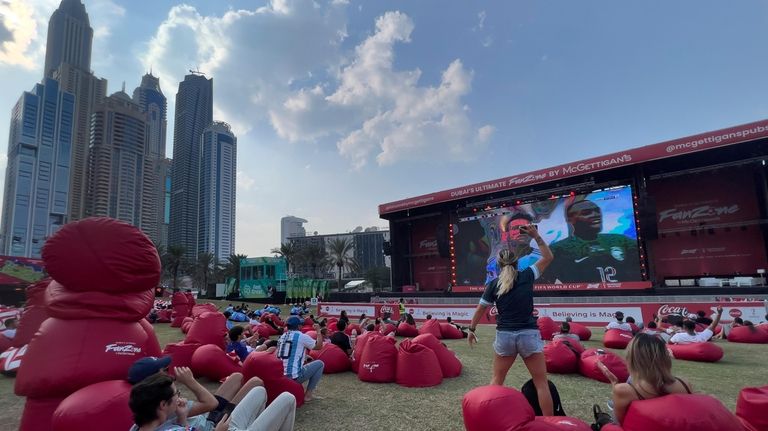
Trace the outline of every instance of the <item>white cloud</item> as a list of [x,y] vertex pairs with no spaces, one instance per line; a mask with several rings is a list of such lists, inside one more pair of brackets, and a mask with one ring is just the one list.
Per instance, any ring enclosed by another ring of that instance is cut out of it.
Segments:
[[485,10],[478,12],[478,22],[477,26],[473,28],[473,31],[482,30],[484,27],[485,22],[486,18],[487,15]]
[[255,185],[256,181],[253,177],[249,176],[246,172],[238,170],[236,174],[236,186],[238,191],[249,191],[253,189]]
[[0,16],[6,29],[10,32],[11,38],[0,45],[0,64],[19,66],[28,70],[42,69],[40,62],[44,53],[44,39],[48,18],[57,3],[53,0],[3,0],[0,4]]

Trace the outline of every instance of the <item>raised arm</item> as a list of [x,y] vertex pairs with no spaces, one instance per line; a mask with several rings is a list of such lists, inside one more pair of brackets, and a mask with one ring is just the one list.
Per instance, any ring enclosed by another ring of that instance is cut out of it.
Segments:
[[195,380],[193,373],[188,367],[175,367],[174,372],[176,377],[176,381],[185,385],[195,396],[197,400],[190,409],[187,416],[190,417],[211,411],[218,405],[218,401],[216,399],[208,390]]
[[538,246],[542,256],[535,264],[539,274],[543,274],[546,269],[554,259],[554,255],[548,245],[540,235],[536,226],[534,225],[529,225],[525,226],[521,226],[520,228],[522,232],[526,233],[534,239]]
[[722,305],[717,307],[717,312],[715,318],[708,328],[714,334],[715,330],[721,319],[723,309]]

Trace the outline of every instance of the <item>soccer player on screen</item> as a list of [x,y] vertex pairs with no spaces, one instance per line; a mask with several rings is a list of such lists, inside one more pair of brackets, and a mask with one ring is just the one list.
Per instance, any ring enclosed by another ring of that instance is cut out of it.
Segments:
[[486,268],[486,279],[485,284],[498,277],[499,269],[496,259],[496,257],[501,249],[508,249],[514,252],[516,256],[523,256],[518,259],[518,270],[522,271],[530,266],[542,257],[539,250],[531,247],[532,237],[521,229],[521,226],[525,226],[533,224],[534,220],[532,216],[524,212],[517,212],[511,215],[506,215],[501,218],[499,222],[501,237],[496,250],[489,256]]
[[544,283],[567,283],[580,282],[587,283],[633,281],[640,281],[639,261],[636,241],[621,234],[600,233],[603,227],[602,209],[590,200],[579,200],[565,206],[566,220],[569,225],[571,234],[569,237],[551,244],[551,248],[555,257],[551,265],[541,277]]

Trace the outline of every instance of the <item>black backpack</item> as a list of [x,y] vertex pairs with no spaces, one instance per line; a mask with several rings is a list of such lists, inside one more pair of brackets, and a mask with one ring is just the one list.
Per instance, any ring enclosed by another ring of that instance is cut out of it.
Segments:
[[[521,391],[533,409],[536,416],[542,416],[542,411],[539,405],[537,391],[532,379],[530,379],[522,386]],[[566,416],[556,386],[550,381],[548,381],[550,393],[552,397],[554,416]]]

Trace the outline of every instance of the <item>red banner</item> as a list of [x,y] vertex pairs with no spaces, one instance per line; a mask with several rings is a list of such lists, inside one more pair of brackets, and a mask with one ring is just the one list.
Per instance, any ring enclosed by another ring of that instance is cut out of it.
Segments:
[[513,176],[466,186],[383,204],[379,206],[379,215],[423,206],[522,187],[551,181],[645,162],[675,156],[746,142],[768,136],[768,120],[756,122],[651,145],[575,162]]
[[[652,287],[651,281],[641,281],[639,282],[598,283],[574,283],[552,284],[534,284],[534,291],[581,290],[615,290],[648,289]],[[486,286],[469,286],[457,285],[452,288],[452,292],[483,292]]]

